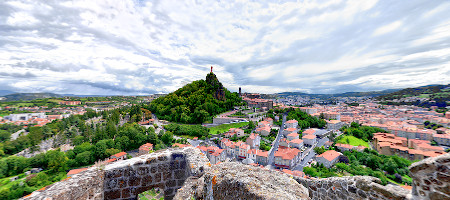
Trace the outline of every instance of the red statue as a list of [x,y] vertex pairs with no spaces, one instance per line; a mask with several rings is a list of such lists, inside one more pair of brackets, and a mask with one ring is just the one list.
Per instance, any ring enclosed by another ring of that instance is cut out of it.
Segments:
[[211,66],[211,74],[213,71],[213,66]]

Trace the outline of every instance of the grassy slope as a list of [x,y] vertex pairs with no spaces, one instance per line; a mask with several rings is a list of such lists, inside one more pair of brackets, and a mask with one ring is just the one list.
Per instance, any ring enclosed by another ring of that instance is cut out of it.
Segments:
[[223,133],[227,131],[231,128],[240,128],[247,125],[249,123],[247,122],[239,122],[241,123],[224,124],[218,125],[220,126],[211,127],[210,130],[210,134],[218,134]]
[[[353,136],[344,136],[344,137],[336,142],[336,143],[349,144],[355,146],[360,146],[358,145],[364,146],[370,148],[369,144],[366,142]],[[347,141],[347,137],[349,141],[348,143]]]

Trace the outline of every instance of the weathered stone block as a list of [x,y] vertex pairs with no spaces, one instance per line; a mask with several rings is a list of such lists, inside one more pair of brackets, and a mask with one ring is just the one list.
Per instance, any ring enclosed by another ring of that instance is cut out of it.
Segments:
[[122,177],[118,178],[117,179],[119,189],[120,188],[124,188],[128,186],[128,182],[127,184],[128,181],[127,181]]
[[153,182],[153,177],[150,175],[145,175],[144,177],[143,175],[141,182],[142,186],[146,186],[151,185],[153,184],[152,180]]
[[138,167],[137,174],[141,176],[144,175],[149,174],[150,169],[148,168],[150,167],[144,166],[140,166],[142,167]]
[[175,179],[185,179],[186,177],[186,170],[176,170],[174,173]]
[[141,185],[141,180],[142,178],[138,176],[132,176],[130,177],[129,178],[128,185],[131,186],[136,186]]
[[118,180],[116,179],[112,179],[108,180],[105,184],[108,190],[112,190],[117,188],[116,187],[118,186]]
[[162,173],[163,177],[164,180],[168,180],[174,178],[172,176],[173,172],[171,171],[167,171]]
[[157,157],[151,157],[147,159],[145,163],[148,164],[153,164],[158,163],[158,161]]
[[153,174],[157,172],[157,166],[152,166],[150,170],[151,173]]
[[154,183],[158,183],[162,181],[161,177],[162,179],[162,174],[160,173],[155,173],[153,177],[154,179]]
[[168,161],[168,159],[167,155],[161,155],[158,157],[158,161],[162,161],[163,162]]
[[104,196],[106,200],[113,199],[117,199],[121,198],[121,190],[115,189],[117,190],[112,190],[106,191],[104,192]]
[[131,197],[131,193],[130,188],[124,188],[126,189],[122,189],[121,192],[121,197],[123,198],[127,198]]
[[437,172],[436,174],[436,178],[441,181],[444,182],[450,183],[450,176],[447,174],[445,174],[441,172]]
[[166,188],[172,188],[176,187],[176,180],[167,180],[166,183]]

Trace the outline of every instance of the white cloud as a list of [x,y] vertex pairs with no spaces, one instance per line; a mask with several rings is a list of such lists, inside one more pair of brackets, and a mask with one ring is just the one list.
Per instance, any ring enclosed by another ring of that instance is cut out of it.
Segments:
[[[450,8],[445,1],[414,0],[409,2],[400,2],[345,0],[288,2],[214,1],[127,1],[105,0],[46,1],[42,0],[25,2],[12,0],[0,2],[0,13],[0,87],[18,91],[49,91],[62,93],[117,94],[136,94],[170,92],[191,81],[204,78],[211,64],[215,66],[214,70],[224,85],[234,91],[240,86],[248,91],[261,92],[303,91],[314,92],[339,92],[348,90],[348,85],[362,90],[396,88],[400,85],[443,82],[444,75],[449,75],[448,65],[450,44],[442,42],[449,39],[448,21]],[[441,67],[436,79],[421,72]]]
[[402,23],[401,21],[397,21],[392,23],[391,23],[387,25],[381,27],[375,30],[374,35],[375,36],[377,36],[385,34],[393,31],[401,27]]

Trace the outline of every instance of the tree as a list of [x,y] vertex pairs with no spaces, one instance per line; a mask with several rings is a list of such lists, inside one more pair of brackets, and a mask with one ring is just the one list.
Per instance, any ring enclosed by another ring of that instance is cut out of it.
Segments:
[[162,135],[161,139],[164,143],[165,144],[169,146],[171,145],[173,140],[173,136],[172,132],[168,131],[165,133],[163,134],[165,135]]
[[122,151],[118,150],[120,149],[110,148],[108,149],[107,149],[105,153],[106,153],[107,157],[109,157]]
[[254,122],[250,120],[248,124],[248,129],[253,130],[255,127]]
[[316,147],[314,148],[314,152],[319,155],[324,153],[326,151],[324,147],[323,146],[321,147]]
[[91,164],[93,161],[93,156],[91,152],[90,151],[86,151],[82,153],[81,153],[77,155],[76,154],[75,160],[78,165],[79,166],[83,166]]
[[64,171],[68,169],[67,165],[67,161],[68,159],[65,154],[58,149],[58,150],[51,150],[47,151],[45,157],[48,164],[48,168],[53,172],[60,172]]
[[338,157],[340,163],[344,163],[348,164],[350,161],[348,157],[343,155],[340,155],[339,158]]

